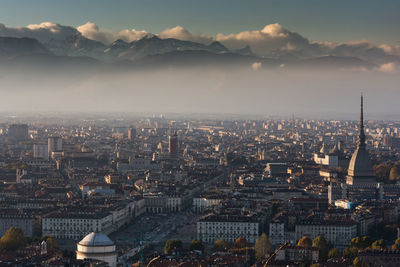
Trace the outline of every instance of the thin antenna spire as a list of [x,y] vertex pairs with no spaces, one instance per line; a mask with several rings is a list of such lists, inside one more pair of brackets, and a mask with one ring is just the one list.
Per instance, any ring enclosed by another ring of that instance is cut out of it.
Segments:
[[361,92],[361,98],[360,115],[359,135],[358,142],[358,146],[365,146],[365,139],[364,126],[363,105],[363,95]]

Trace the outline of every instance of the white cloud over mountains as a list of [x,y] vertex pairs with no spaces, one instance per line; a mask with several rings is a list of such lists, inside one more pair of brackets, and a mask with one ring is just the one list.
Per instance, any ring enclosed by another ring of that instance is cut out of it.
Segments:
[[[219,33],[215,36],[203,34],[193,34],[182,26],[177,26],[172,28],[168,28],[156,35],[162,38],[174,38],[182,40],[186,40],[208,44],[214,41],[219,41],[230,49],[238,49],[249,45],[254,53],[261,56],[287,58],[305,58],[329,55],[348,57],[355,57],[372,62],[380,66],[391,63],[396,64],[400,62],[400,46],[384,44],[379,45],[375,45],[365,40],[342,43],[310,41],[298,33],[289,30],[277,23],[267,25],[263,28],[258,30],[244,31],[238,33],[226,34]],[[119,38],[127,42],[131,42],[153,34],[146,31],[147,30],[124,29],[118,32],[102,29],[92,22],[88,22],[75,28],[58,24],[51,22],[44,22],[39,24],[32,24],[25,27],[8,27],[4,24],[0,24],[0,36],[26,37],[35,38],[41,42],[45,43],[53,39],[62,40],[76,34],[81,34],[87,38],[99,41],[108,45]]]
[[146,31],[142,30],[137,30],[133,28],[129,30],[130,29],[125,29],[115,33],[111,31],[105,30],[101,30],[96,24],[91,22],[87,22],[87,23],[77,27],[77,30],[84,36],[90,39],[96,40],[107,44],[111,43],[118,39],[121,39],[127,42],[131,42],[142,38],[150,34]]
[[53,39],[64,39],[72,35],[80,33],[73,27],[65,26],[58,24],[50,22],[45,22],[38,24],[31,24],[24,27],[8,27],[4,24],[0,24],[0,36],[19,37],[23,37],[34,38],[43,43],[45,43]]
[[159,34],[159,37],[164,38],[173,38],[181,40],[185,40],[202,43],[208,44],[215,40],[214,39],[214,38],[210,36],[202,34],[199,34],[195,35],[191,33],[186,29],[181,26],[178,25],[178,26],[171,28],[165,30]]

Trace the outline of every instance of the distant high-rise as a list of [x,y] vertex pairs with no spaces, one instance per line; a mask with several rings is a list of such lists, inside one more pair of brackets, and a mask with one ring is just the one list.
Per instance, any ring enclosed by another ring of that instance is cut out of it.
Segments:
[[346,178],[346,183],[350,185],[354,185],[371,184],[376,183],[376,177],[375,177],[371,161],[367,150],[366,149],[366,137],[364,132],[363,115],[363,97],[361,94],[361,104],[360,119],[359,134],[358,138],[357,147],[350,161],[348,169],[348,174]]
[[48,151],[48,144],[37,143],[33,145],[33,154],[34,158],[39,158],[48,159],[49,156]]
[[8,131],[8,139],[9,137],[10,141],[14,141],[17,142],[26,140],[29,138],[28,131],[28,125],[24,124],[13,124],[9,126]]
[[53,136],[48,138],[48,156],[51,157],[52,153],[55,152],[62,151],[62,139],[61,137],[57,137]]
[[129,128],[128,131],[128,140],[133,141],[134,141],[134,140],[136,136],[136,129],[134,128]]
[[178,137],[176,131],[174,134],[169,136],[169,155],[174,158],[178,157],[178,149],[179,151]]

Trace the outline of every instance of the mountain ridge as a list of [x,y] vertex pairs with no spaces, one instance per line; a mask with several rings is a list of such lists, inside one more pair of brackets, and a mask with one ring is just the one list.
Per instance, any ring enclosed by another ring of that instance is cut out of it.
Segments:
[[371,69],[377,65],[355,57],[340,57],[331,55],[304,59],[299,59],[295,57],[275,58],[267,58],[254,55],[250,46],[235,50],[230,50],[221,43],[216,41],[207,45],[191,41],[187,41],[171,38],[162,39],[157,36],[147,36],[129,43],[120,39],[107,46],[100,42],[89,39],[78,33],[61,40],[50,40],[45,44],[40,43],[37,39],[22,37],[0,37],[0,60],[7,61],[11,64],[20,64],[24,59],[30,64],[36,63],[41,65],[45,62],[49,64],[74,65],[107,64],[111,66],[131,66],[137,68],[141,66],[145,67],[214,65],[215,66],[249,66],[255,62],[261,62],[263,67],[278,67],[283,64],[292,67],[307,66],[342,68],[364,68]]

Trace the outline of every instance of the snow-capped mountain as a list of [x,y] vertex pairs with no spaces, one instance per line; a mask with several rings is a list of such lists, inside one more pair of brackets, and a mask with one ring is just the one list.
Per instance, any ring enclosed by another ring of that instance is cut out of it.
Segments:
[[123,68],[136,67],[189,66],[209,65],[220,66],[249,66],[255,62],[261,62],[264,67],[275,67],[283,64],[288,67],[302,67],[355,68],[373,68],[377,66],[366,60],[362,60],[356,57],[342,57],[338,56],[316,57],[302,59],[292,56],[270,58],[266,57],[259,57],[253,54],[249,46],[236,50],[230,50],[217,41],[208,45],[190,41],[184,41],[172,38],[162,39],[156,36],[148,36],[130,43],[119,39],[108,46],[100,42],[89,39],[77,32],[64,38],[52,39],[43,44],[34,39],[30,38],[0,37],[0,62],[11,62],[14,57],[19,64],[24,60],[29,61],[30,65],[45,63],[51,65],[57,63],[66,62],[68,66],[90,64],[91,67],[97,64],[93,61],[101,61],[111,63],[110,67],[119,67]]
[[45,43],[44,44],[50,51],[56,55],[63,56],[87,56],[92,57],[98,59],[102,59],[105,50],[107,46],[100,42],[89,39],[83,36],[78,31],[76,34],[69,36],[64,39],[52,39]]
[[119,55],[128,49],[131,45],[131,44],[120,39],[119,39],[115,41],[110,45],[103,51],[104,57],[106,60],[111,61],[112,61],[119,58]]
[[205,51],[215,53],[228,52],[229,50],[219,42],[213,42],[212,44],[208,45],[203,44],[190,41],[184,41],[176,39],[170,38],[166,39],[162,39],[156,36],[152,36],[148,37],[145,37],[139,40],[131,42],[129,48],[119,54],[117,58],[122,59],[136,60],[147,56],[161,54],[176,51]]

